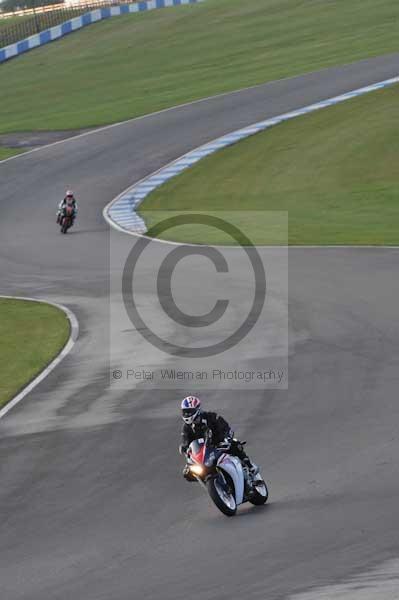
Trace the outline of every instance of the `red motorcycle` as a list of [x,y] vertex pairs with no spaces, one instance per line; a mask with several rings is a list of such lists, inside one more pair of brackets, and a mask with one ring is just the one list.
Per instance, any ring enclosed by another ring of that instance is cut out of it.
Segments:
[[73,206],[70,206],[66,205],[62,210],[62,211],[60,219],[61,233],[66,234],[68,230],[72,225],[73,224],[74,210]]

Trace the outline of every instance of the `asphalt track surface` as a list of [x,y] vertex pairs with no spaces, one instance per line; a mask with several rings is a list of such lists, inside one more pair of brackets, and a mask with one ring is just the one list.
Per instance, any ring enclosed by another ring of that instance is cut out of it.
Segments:
[[[0,422],[0,537],[1,541],[0,596],[6,600],[127,599],[282,599],[298,591],[337,582],[398,555],[399,485],[397,457],[399,453],[398,421],[399,325],[397,314],[399,250],[391,249],[292,249],[289,254],[290,390],[212,395],[212,406],[228,415],[242,437],[250,439],[250,452],[263,467],[272,492],[270,504],[262,510],[242,507],[234,520],[221,516],[196,486],[181,481],[181,458],[176,454],[179,426],[176,393],[112,392],[108,389],[108,228],[100,214],[104,205],[127,186],[190,149],[234,129],[398,74],[399,54],[281,81],[168,111],[38,151],[0,165],[0,277],[2,293],[45,297],[68,305],[79,318],[82,333],[74,350],[57,370]],[[55,203],[67,185],[77,190],[82,200],[78,227],[69,236],[60,236],[54,223]],[[255,351],[262,357],[262,344]]]

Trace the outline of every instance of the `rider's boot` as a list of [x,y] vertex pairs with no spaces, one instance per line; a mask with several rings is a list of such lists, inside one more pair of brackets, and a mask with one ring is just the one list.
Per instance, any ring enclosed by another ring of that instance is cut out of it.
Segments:
[[259,471],[259,467],[248,458],[250,457],[246,457],[243,461],[246,467],[248,468],[249,472],[252,476],[255,476]]

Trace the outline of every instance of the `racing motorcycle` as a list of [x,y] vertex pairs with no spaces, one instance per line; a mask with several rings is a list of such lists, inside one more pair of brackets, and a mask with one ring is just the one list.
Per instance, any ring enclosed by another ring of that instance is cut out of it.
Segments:
[[190,480],[197,480],[207,491],[210,497],[219,510],[227,516],[234,516],[237,510],[238,505],[248,502],[254,505],[264,505],[268,498],[268,488],[260,473],[252,475],[247,467],[236,457],[229,453],[229,443],[216,446],[212,445],[212,432],[208,432],[205,438],[194,440],[190,445],[186,454],[187,460],[186,471]]
[[59,223],[61,227],[61,233],[66,234],[68,230],[72,225],[73,221],[73,216],[74,210],[72,206],[66,205],[62,210],[62,212],[59,219]]

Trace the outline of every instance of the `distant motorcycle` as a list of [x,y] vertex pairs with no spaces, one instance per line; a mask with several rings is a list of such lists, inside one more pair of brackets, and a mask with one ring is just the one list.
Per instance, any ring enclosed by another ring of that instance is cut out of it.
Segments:
[[62,210],[62,211],[59,217],[59,222],[61,229],[60,228],[61,233],[66,234],[68,230],[72,225],[73,223],[74,208],[71,206],[66,205]]
[[237,510],[237,506],[248,501],[254,505],[264,505],[268,498],[268,488],[260,473],[252,475],[247,467],[236,457],[228,453],[230,448],[226,445],[214,447],[211,434],[207,434],[205,438],[201,438],[193,441],[188,448],[186,469],[190,478],[195,479],[206,489],[213,502],[221,512],[227,516],[234,516]]

